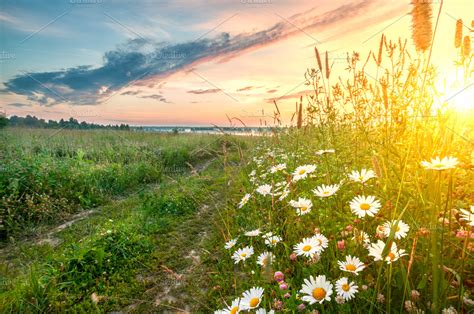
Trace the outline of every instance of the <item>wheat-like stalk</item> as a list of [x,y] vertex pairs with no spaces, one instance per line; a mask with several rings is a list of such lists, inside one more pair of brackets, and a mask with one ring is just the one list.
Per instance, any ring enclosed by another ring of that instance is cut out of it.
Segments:
[[463,51],[463,56],[464,58],[468,58],[470,56],[471,50],[471,42],[470,37],[466,35],[464,38],[463,42],[462,53]]
[[461,45],[463,33],[462,29],[463,25],[462,19],[458,19],[456,22],[455,39],[455,48],[459,48]]
[[412,36],[417,50],[424,52],[430,47],[432,38],[432,24],[431,20],[432,14],[432,9],[431,4],[422,1],[412,0],[413,8],[411,13],[412,17]]

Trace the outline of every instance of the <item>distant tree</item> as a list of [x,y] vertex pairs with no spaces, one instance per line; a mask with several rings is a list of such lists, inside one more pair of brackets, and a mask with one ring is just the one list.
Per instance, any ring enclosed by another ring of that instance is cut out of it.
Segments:
[[80,122],[72,117],[67,120],[61,119],[58,122],[53,120],[48,120],[47,122],[43,119],[38,119],[37,117],[28,115],[25,117],[19,117],[15,115],[9,118],[3,117],[6,122],[0,121],[0,127],[5,127],[1,123],[7,123],[12,126],[32,128],[49,128],[80,129],[100,129],[123,130],[130,130],[130,126],[126,124],[114,125],[103,125],[91,123],[88,123],[84,121]]
[[6,127],[9,121],[5,116],[1,115],[0,116],[0,129]]

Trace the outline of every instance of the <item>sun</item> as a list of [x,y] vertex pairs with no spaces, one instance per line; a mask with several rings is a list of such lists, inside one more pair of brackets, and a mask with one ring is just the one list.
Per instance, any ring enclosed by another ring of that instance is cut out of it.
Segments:
[[460,113],[469,113],[474,111],[474,79],[464,80],[461,73],[457,73],[453,70],[443,77],[436,83],[436,87],[440,94],[436,103],[434,109],[446,108],[447,109],[452,109]]

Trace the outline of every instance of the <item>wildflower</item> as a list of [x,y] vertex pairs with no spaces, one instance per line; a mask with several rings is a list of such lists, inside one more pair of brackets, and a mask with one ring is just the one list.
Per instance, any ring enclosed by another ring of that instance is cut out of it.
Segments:
[[316,234],[312,237],[316,240],[317,244],[317,248],[316,249],[317,253],[321,253],[324,249],[328,247],[328,239],[323,235],[319,233],[320,234]]
[[446,308],[441,311],[442,314],[456,314],[458,313],[456,309],[452,306],[448,307],[450,308]]
[[370,243],[370,239],[368,234],[366,232],[357,230],[358,229],[354,229],[354,235],[352,239],[353,240],[358,243],[361,244],[363,244]]
[[283,307],[283,302],[280,300],[275,300],[273,304],[273,309],[278,310],[276,311],[281,311]]
[[342,297],[345,301],[352,299],[358,291],[358,287],[355,283],[351,282],[349,282],[347,277],[343,277],[336,281],[336,291],[338,295]]
[[429,229],[425,228],[426,227],[423,227],[419,228],[419,229],[417,233],[418,236],[427,237],[430,233]]
[[289,257],[291,261],[296,261],[297,259],[297,254],[295,253],[291,253]]
[[331,301],[331,296],[333,292],[333,286],[330,282],[326,280],[326,275],[320,275],[315,278],[311,275],[309,279],[305,279],[301,290],[299,291],[303,294],[306,294],[302,298],[302,300],[311,304],[318,303],[322,303],[325,301]]
[[379,293],[377,296],[377,302],[380,303],[385,303],[385,298],[383,294]]
[[304,179],[308,176],[307,175],[315,171],[316,167],[316,165],[305,165],[297,167],[293,174],[293,181],[297,181],[303,179]]
[[435,170],[439,171],[443,170],[452,169],[456,167],[458,163],[458,159],[455,157],[445,157],[441,159],[438,155],[438,157],[432,158],[431,161],[422,161],[421,164],[425,169],[431,170]]
[[279,199],[281,202],[284,199],[289,195],[290,191],[289,189],[285,188],[281,193]]
[[286,298],[290,298],[291,296],[291,294],[289,293],[285,293],[283,297]]
[[420,292],[419,292],[416,290],[411,290],[411,298],[413,301],[417,301],[418,300],[420,296]]
[[270,247],[275,247],[282,239],[281,237],[277,236],[270,236],[265,239],[265,244]]
[[380,209],[381,205],[379,201],[373,196],[356,196],[350,203],[350,207],[353,213],[359,217],[360,218],[362,218],[366,216],[370,216],[372,217],[376,214],[377,214]]
[[368,286],[366,285],[362,285],[361,289],[362,287],[362,290],[366,291],[368,288]]
[[385,237],[385,226],[383,225],[378,225],[376,228],[376,237],[381,238]]
[[357,275],[360,271],[362,271],[365,267],[364,263],[361,262],[359,258],[348,255],[345,261],[338,261],[339,268],[343,271],[351,272],[352,273]]
[[303,312],[305,309],[306,308],[304,304],[302,303],[303,304],[299,304],[297,308],[299,310],[297,311]]
[[298,201],[293,201],[295,200],[290,201],[289,204],[296,209],[297,214],[300,216],[304,215],[310,212],[312,207],[312,203],[311,200],[299,197]]
[[316,196],[324,198],[325,197],[329,197],[333,195],[339,190],[340,186],[336,184],[334,185],[323,185],[316,187],[313,191],[313,192]]
[[264,289],[260,287],[254,287],[244,292],[241,301],[241,306],[243,310],[247,310],[256,309],[258,308],[262,300]]
[[345,228],[346,231],[351,232],[353,230],[353,226],[351,225],[347,225]]
[[270,264],[274,260],[274,256],[272,253],[266,252],[264,252],[259,255],[257,260],[257,264],[263,266],[261,267],[265,267]]
[[268,184],[266,184],[259,186],[256,190],[256,192],[262,195],[262,196],[271,195],[271,192],[272,186]]
[[277,282],[281,282],[284,281],[285,277],[284,273],[283,273],[280,271],[276,271],[274,274],[274,278]]
[[326,149],[324,150],[319,150],[315,152],[315,155],[321,155],[331,153],[335,153],[335,150],[333,149]]
[[232,257],[234,260],[235,264],[239,263],[240,261],[244,261],[249,258],[254,254],[254,250],[253,247],[249,246],[242,248],[235,251]]
[[466,221],[467,221],[468,225],[472,227],[473,225],[474,227],[474,206],[470,206],[470,210],[460,209],[461,213],[460,216],[462,217],[459,219]]
[[337,241],[337,249],[342,250],[346,249],[345,248],[345,241],[343,240],[339,240],[341,241]]
[[394,242],[390,242],[392,243],[386,245],[389,245],[390,245],[389,252],[386,256],[383,257],[382,254],[385,248],[386,244],[382,241],[378,239],[377,243],[372,243],[369,248],[369,256],[373,256],[374,257],[374,261],[379,261],[384,260],[389,264],[397,260],[401,257],[408,254],[406,254],[404,249],[398,249],[396,243]]
[[242,309],[240,303],[241,303],[241,299],[239,298],[237,298],[233,300],[230,306],[226,309],[225,313],[233,314],[237,314],[237,313],[241,312]]
[[252,231],[245,232],[245,235],[249,237],[253,237],[257,236],[262,232],[258,229],[254,229],[256,230],[250,230]]
[[408,232],[410,228],[407,224],[400,220],[398,221],[394,220],[392,221],[387,221],[383,226],[383,232],[385,236],[385,237],[389,237],[392,231],[392,229],[396,229],[394,230],[394,239],[400,239],[406,237]]
[[344,304],[345,302],[344,298],[340,295],[337,295],[335,298],[336,303],[340,305]]
[[287,283],[281,282],[279,286],[280,290],[287,290],[288,288],[288,287]]
[[229,240],[229,241],[225,243],[225,247],[226,249],[230,249],[236,245],[237,239],[233,239]]
[[303,256],[310,257],[314,254],[318,252],[319,244],[317,240],[313,237],[309,238],[305,238],[299,243],[294,246],[295,253],[300,256]]
[[355,170],[356,171],[353,171],[348,175],[351,180],[355,182],[365,183],[367,181],[372,178],[376,178],[376,175],[374,171],[370,169],[362,169],[360,172]]
[[286,169],[286,164],[284,163],[280,163],[282,164],[279,164],[270,168],[270,172],[273,173],[275,173],[282,170]]
[[251,195],[247,193],[248,194],[243,195],[245,196],[243,197],[238,205],[238,207],[239,209],[243,207],[249,200],[251,196]]

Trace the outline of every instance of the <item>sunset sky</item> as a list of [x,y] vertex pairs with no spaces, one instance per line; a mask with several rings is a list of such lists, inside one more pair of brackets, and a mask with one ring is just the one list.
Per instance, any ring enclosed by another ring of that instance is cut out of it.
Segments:
[[[0,8],[1,66],[0,108],[9,115],[34,115],[47,119],[74,118],[85,121],[109,124],[126,123],[132,125],[228,125],[226,115],[240,118],[249,125],[258,125],[262,115],[273,113],[273,100],[276,99],[287,121],[294,109],[296,99],[305,94],[304,73],[307,68],[315,67],[314,46],[321,51],[328,51],[336,72],[344,70],[345,52],[359,51],[365,57],[370,49],[376,49],[382,33],[393,39],[400,37],[411,40],[411,6],[409,0],[316,0],[310,1],[298,0],[179,0],[171,1],[149,0],[135,1],[107,0],[3,1]],[[453,60],[457,54],[452,45],[456,19],[461,18],[470,27],[474,9],[472,0],[445,0],[435,43],[433,60],[442,76],[453,77]],[[435,16],[439,7],[439,1],[433,0],[433,11]]]

